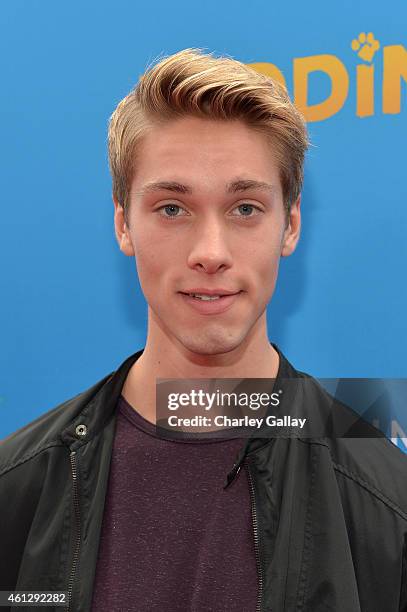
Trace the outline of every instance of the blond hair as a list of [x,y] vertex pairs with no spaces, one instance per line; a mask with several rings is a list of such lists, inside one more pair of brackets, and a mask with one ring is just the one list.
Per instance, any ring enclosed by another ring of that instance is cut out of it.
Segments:
[[285,87],[275,80],[232,58],[226,57],[216,57],[197,48],[187,48],[164,58],[155,65],[149,66],[130,93],[120,102],[110,118],[108,134],[109,163],[113,182],[113,196],[123,208],[127,220],[130,190],[143,138],[149,127],[178,118],[189,116],[221,120],[239,119],[268,138],[273,151],[278,160],[285,208],[288,213],[292,204],[296,201],[302,189],[304,157],[308,144],[307,130],[304,118],[291,101]]

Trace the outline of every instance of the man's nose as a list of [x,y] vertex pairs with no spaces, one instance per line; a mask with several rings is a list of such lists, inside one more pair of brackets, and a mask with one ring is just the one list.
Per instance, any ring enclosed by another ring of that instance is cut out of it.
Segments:
[[225,229],[217,219],[211,218],[202,223],[196,230],[188,257],[188,263],[189,267],[203,269],[209,273],[213,273],[224,267],[229,268],[232,264],[232,256],[226,235]]

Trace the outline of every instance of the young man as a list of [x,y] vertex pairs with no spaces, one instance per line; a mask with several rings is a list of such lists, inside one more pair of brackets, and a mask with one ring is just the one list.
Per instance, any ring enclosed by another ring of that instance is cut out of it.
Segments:
[[312,437],[255,437],[223,439],[163,439],[156,432],[156,378],[276,379],[286,389],[285,406],[322,419],[329,413],[332,398],[308,375],[297,371],[267,336],[266,307],[274,292],[280,258],[292,254],[300,236],[300,195],[307,136],[303,119],[281,86],[231,58],[219,58],[188,48],[153,65],[113,113],[109,130],[109,150],[113,184],[115,234],[123,254],[134,258],[148,307],[148,334],[145,348],[127,358],[115,372],[5,439],[0,446],[0,589],[7,590],[67,591],[69,611],[281,611],[398,612],[407,610],[406,564],[407,520],[406,457],[384,437],[356,438]]

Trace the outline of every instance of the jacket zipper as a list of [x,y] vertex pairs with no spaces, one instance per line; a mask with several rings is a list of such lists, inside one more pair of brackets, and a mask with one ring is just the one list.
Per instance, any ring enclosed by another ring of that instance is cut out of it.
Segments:
[[251,510],[253,529],[257,570],[259,587],[258,590],[258,595],[256,608],[256,612],[261,612],[261,607],[263,587],[263,577],[261,565],[259,545],[259,533],[256,509],[255,500],[255,494],[253,480],[248,463],[248,461],[244,461],[244,465],[246,469],[248,477],[251,505]]
[[68,587],[68,612],[71,610],[71,601],[73,589],[73,584],[75,576],[76,570],[80,547],[80,541],[81,537],[80,530],[79,501],[77,485],[76,451],[72,451],[70,454],[70,460],[72,477],[73,497],[76,527],[76,540]]

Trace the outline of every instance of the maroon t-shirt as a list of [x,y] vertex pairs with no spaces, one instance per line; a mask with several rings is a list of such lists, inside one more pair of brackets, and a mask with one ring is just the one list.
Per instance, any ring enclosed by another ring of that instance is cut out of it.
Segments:
[[117,408],[117,420],[94,586],[92,612],[255,612],[258,588],[248,477],[244,468],[229,488],[224,489],[226,474],[231,470],[237,454],[244,443],[244,439],[165,439],[157,435],[154,425],[145,419],[121,395]]

